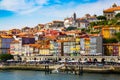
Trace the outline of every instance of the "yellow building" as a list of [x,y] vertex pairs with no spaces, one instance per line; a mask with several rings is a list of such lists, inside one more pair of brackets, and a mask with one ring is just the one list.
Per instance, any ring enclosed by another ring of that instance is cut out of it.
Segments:
[[103,38],[110,38],[111,37],[109,27],[104,27],[106,28],[102,28],[102,32]]
[[76,51],[79,52],[80,52],[80,38],[78,37],[76,37]]
[[106,26],[102,28],[102,32],[103,38],[108,38],[106,39],[114,37],[114,35],[116,32],[120,32],[120,26]]
[[41,45],[39,48],[39,55],[51,55],[50,52],[50,45]]
[[87,56],[90,52],[90,38],[85,38],[85,52]]
[[39,52],[40,55],[50,55],[50,50],[48,49],[40,49]]
[[44,45],[38,44],[32,44],[28,45],[30,46],[30,51],[33,50],[32,52],[34,52],[31,54],[36,55],[51,55],[50,52],[50,46],[49,45],[45,45],[44,43]]

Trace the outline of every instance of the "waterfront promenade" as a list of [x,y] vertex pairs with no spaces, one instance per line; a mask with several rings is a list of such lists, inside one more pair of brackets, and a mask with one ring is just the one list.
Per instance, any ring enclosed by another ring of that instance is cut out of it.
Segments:
[[44,61],[46,62],[42,61],[44,62],[12,62],[2,63],[0,67],[0,70],[31,70],[44,71],[50,73],[52,73],[52,71],[57,70],[61,72],[65,72],[69,73],[69,72],[71,73],[78,74],[86,72],[93,73],[120,73],[120,64],[116,63],[111,62],[113,63],[104,62],[106,63],[98,62],[59,62],[61,61],[54,62],[50,62],[46,61],[48,62]]
[[[38,60],[39,61],[44,60],[48,60],[52,59],[53,60],[57,60],[58,62],[59,58],[61,60],[69,59],[67,60],[73,60],[71,59],[77,60],[81,59],[82,61],[87,60],[88,62],[91,58],[92,62],[94,59],[97,59],[97,61],[101,62],[102,59],[105,59],[105,61],[112,62],[110,61],[115,62],[119,62],[120,60],[120,56],[20,56],[22,61],[26,61],[29,60],[27,61],[32,60]],[[18,60],[18,57],[15,57],[16,60]]]

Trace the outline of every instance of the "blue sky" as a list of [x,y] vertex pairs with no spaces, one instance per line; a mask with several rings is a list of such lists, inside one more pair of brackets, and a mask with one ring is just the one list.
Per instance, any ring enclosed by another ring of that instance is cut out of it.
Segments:
[[23,27],[27,26],[32,27],[36,26],[36,25],[41,23],[46,24],[44,23],[50,22],[54,20],[63,20],[64,18],[72,16],[72,15],[75,11],[77,13],[77,17],[82,17],[86,14],[88,13],[92,15],[96,14],[98,15],[102,15],[102,11],[107,8],[112,7],[110,6],[114,3],[118,3],[116,4],[120,5],[120,0],[0,0],[0,30],[6,30],[16,28],[21,29]]

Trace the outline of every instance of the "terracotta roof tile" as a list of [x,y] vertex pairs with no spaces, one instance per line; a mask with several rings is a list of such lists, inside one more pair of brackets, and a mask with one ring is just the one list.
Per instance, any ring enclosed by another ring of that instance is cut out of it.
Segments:
[[15,40],[10,43],[19,43],[19,40]]
[[11,36],[7,36],[1,35],[1,38],[14,38]]
[[115,7],[109,8],[103,11],[104,12],[112,12],[120,10],[120,6]]
[[91,38],[86,38],[84,39],[89,41],[90,39]]
[[100,26],[94,26],[94,29],[98,29],[102,27]]

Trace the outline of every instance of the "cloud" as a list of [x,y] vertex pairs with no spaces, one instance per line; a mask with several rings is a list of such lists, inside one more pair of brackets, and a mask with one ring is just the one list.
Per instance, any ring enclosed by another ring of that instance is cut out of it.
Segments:
[[[101,15],[103,14],[103,10],[109,8],[114,3],[118,3],[116,4],[120,5],[120,0],[83,0],[85,3],[81,3],[80,1],[82,0],[54,0],[49,1],[51,0],[3,0],[1,1],[0,2],[0,10],[4,10],[17,13],[18,14],[17,17],[12,15],[12,17],[6,18],[1,18],[0,24],[1,28],[6,28],[7,30],[9,26],[11,28],[13,26],[14,26],[19,28],[23,26],[34,26],[40,23],[44,23],[51,22],[53,20],[64,20],[64,18],[69,17],[71,17],[74,12],[78,13],[77,14],[77,18],[83,17],[84,15],[88,13],[92,15],[96,14],[97,15]],[[18,15],[21,14],[23,15]],[[31,15],[26,15],[29,14]],[[84,1],[88,1],[86,2]],[[62,2],[63,1],[65,2]],[[94,1],[96,2],[93,2]]]
[[42,7],[40,6],[36,7],[35,7],[31,9],[24,10],[19,13],[20,14],[24,15],[27,14],[34,12],[40,9]]
[[[71,14],[69,13],[78,12],[76,13],[81,14],[77,16],[79,16],[87,13],[95,14],[97,14],[101,13],[99,14],[103,13],[101,11],[106,8],[110,6],[111,5],[116,2],[116,3],[120,3],[120,1],[118,0],[79,0],[81,1],[77,0],[65,0],[67,1],[61,0],[53,0],[55,1],[51,0],[1,0],[0,3],[0,9],[5,10],[12,11],[19,14],[29,14],[36,11],[38,12],[38,9],[40,13],[42,10],[44,14],[45,11],[48,15],[49,12],[50,15],[54,14],[54,16],[66,16]],[[46,6],[43,5],[47,5],[47,9]],[[83,4],[80,3],[85,3]],[[51,6],[49,5],[52,4]]]
[[7,10],[19,13],[23,13],[21,14],[26,13],[24,14],[29,13],[33,12],[39,8],[41,8],[45,3],[46,5],[48,0],[1,0],[0,3],[0,9]]
[[41,11],[40,11],[42,15],[49,17],[52,17],[56,18],[54,17],[64,18],[68,16],[70,16],[75,12],[76,12],[78,17],[82,17],[86,14],[88,13],[92,15],[97,14],[98,15],[102,15],[103,14],[103,10],[108,8],[112,6],[111,5],[114,3],[118,3],[116,4],[120,5],[120,0],[99,0],[96,2],[92,3],[78,4],[74,2],[70,2],[66,4],[62,5],[59,5],[59,4],[49,7],[41,9]]
[[40,5],[47,4],[48,0],[35,0],[36,3]]

